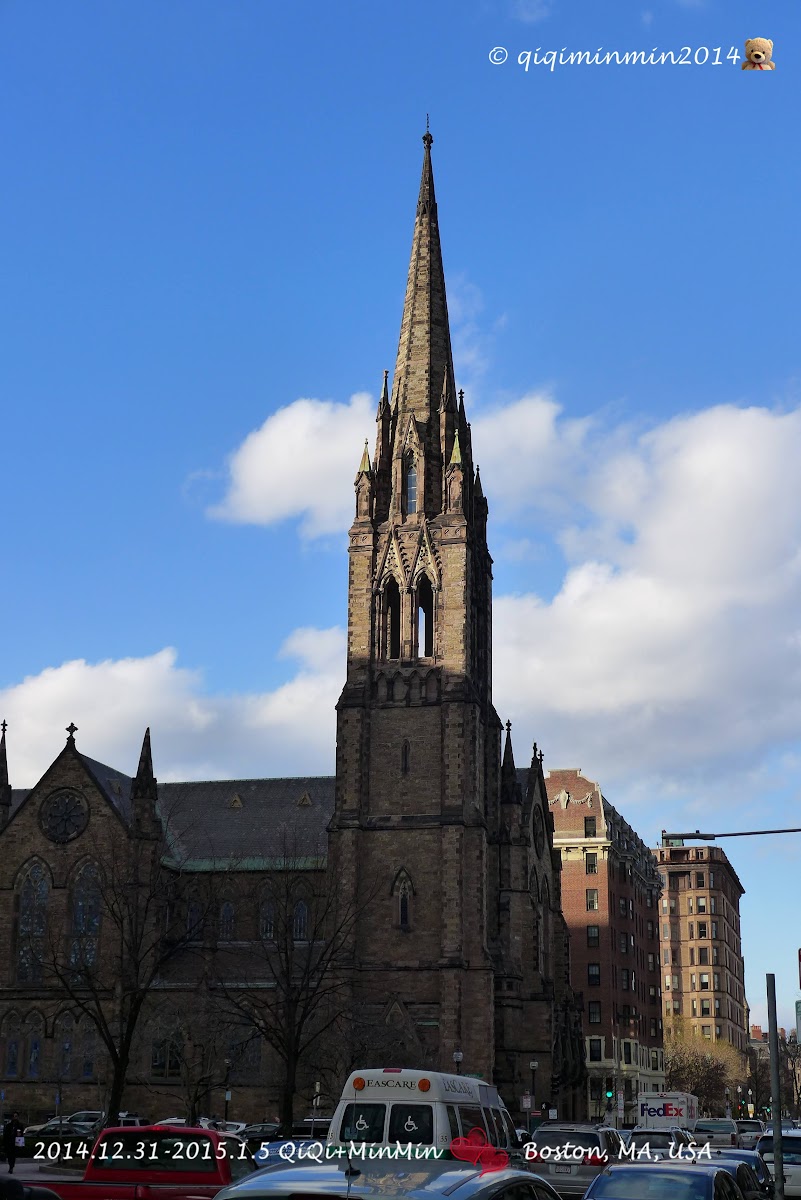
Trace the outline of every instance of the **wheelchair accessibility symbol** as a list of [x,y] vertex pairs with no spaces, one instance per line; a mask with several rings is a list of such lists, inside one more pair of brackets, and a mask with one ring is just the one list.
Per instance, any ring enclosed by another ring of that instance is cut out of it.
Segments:
[[356,1127],[360,1132],[368,1128],[368,1124],[362,1115],[360,1116],[356,1123]]
[[410,1114],[405,1123],[404,1128],[407,1132],[417,1131],[418,1128]]

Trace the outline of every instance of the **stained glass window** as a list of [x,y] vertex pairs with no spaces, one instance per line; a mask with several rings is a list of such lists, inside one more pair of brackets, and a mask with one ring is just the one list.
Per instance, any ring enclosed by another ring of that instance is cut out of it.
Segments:
[[49,887],[49,882],[44,867],[39,863],[34,863],[27,872],[20,889],[17,964],[18,982],[41,982]]

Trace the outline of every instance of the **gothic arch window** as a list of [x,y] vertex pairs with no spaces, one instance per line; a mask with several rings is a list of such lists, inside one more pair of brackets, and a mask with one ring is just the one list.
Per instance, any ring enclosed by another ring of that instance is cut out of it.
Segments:
[[85,977],[90,973],[96,962],[101,915],[101,894],[97,868],[94,863],[87,863],[79,871],[72,890],[72,922],[70,952],[70,966],[78,977]]
[[544,879],[542,887],[542,913],[540,929],[541,933],[541,969],[543,976],[547,979],[552,978],[552,956],[553,930],[549,891],[547,880]]
[[406,515],[417,513],[417,469],[414,455],[409,451],[403,458],[403,507]]
[[410,744],[408,741],[404,741],[401,750],[401,774],[405,776],[409,774],[410,760]]
[[384,622],[385,656],[390,659],[400,659],[400,617],[401,601],[399,585],[393,575],[388,579],[384,588]]
[[19,910],[17,956],[17,982],[41,983],[49,892],[49,879],[45,868],[40,862],[34,862],[28,869],[21,882],[18,893]]
[[270,941],[274,939],[275,914],[275,907],[272,901],[268,899],[261,902],[259,913],[259,931],[261,940],[266,941]]
[[80,1074],[82,1079],[92,1079],[95,1074],[96,1042],[95,1030],[88,1020],[84,1020],[80,1034]]
[[434,592],[429,577],[425,574],[420,577],[417,589],[418,639],[418,656],[430,658],[434,656]]
[[66,1013],[58,1017],[54,1026],[54,1063],[56,1071],[56,1082],[60,1082],[71,1078],[73,1061],[73,1048],[75,1028],[73,1019],[70,1014]]
[[293,916],[293,939],[296,941],[306,941],[308,938],[308,907],[304,900],[298,900],[294,907]]
[[187,937],[192,940],[201,940],[203,936],[203,927],[204,921],[203,908],[199,900],[195,899],[190,899],[187,910]]
[[4,1065],[4,1074],[10,1078],[17,1078],[21,1073],[21,1023],[19,1017],[15,1012],[7,1015],[3,1024],[3,1031],[5,1046]]
[[42,1050],[44,1034],[44,1020],[40,1013],[31,1013],[25,1021],[25,1056],[26,1074],[28,1078],[33,1079],[39,1078],[42,1070]]
[[407,931],[412,928],[412,911],[414,891],[412,880],[406,869],[402,868],[396,875],[392,890],[395,910],[394,916],[396,926],[402,930]]
[[233,903],[226,901],[221,905],[219,919],[219,937],[220,941],[232,941],[234,938],[235,926],[235,912]]

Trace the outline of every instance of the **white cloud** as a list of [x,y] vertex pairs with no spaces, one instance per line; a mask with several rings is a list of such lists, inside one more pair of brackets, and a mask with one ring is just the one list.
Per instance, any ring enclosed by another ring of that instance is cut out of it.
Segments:
[[301,516],[301,535],[313,538],[347,529],[353,519],[355,504],[352,482],[356,475],[365,437],[374,437],[376,403],[367,393],[356,393],[347,404],[311,399],[299,399],[273,413],[230,455],[228,489],[222,502],[208,510],[208,515],[223,520],[266,525]]
[[[556,532],[570,560],[557,593],[548,601],[533,586],[530,593],[495,600],[495,694],[504,708],[536,732],[552,763],[590,763],[607,778],[686,778],[692,772],[728,771],[796,738],[801,724],[801,484],[796,467],[801,448],[801,413],[722,407],[675,419],[643,435],[562,420],[555,404],[532,396],[474,426],[492,511],[495,489],[506,511],[527,512],[540,501],[556,514]],[[512,412],[514,436],[503,445],[504,414]]]
[[175,649],[168,648],[148,657],[89,663],[81,659],[48,669],[2,691],[0,701],[10,725],[7,736],[10,777],[13,787],[31,787],[63,747],[62,731],[72,720],[78,726],[77,745],[83,753],[133,775],[145,727],[151,726],[155,769],[159,779],[243,778],[332,772],[334,768],[335,705],[344,678],[345,632],[335,629],[298,629],[287,638],[279,654],[299,662],[299,670],[287,683],[268,693],[225,696],[207,694],[200,673],[178,666]]

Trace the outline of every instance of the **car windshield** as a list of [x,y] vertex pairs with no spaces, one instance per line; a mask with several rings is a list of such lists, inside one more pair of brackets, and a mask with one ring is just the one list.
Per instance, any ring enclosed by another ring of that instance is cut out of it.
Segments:
[[611,1172],[604,1172],[595,1179],[590,1193],[593,1198],[602,1197],[606,1200],[707,1200],[710,1178],[707,1173],[695,1172],[684,1174],[674,1170],[658,1172],[654,1168],[644,1164],[639,1167],[630,1164]]
[[652,1130],[645,1130],[643,1131],[635,1131],[631,1133],[630,1143],[637,1146],[643,1146],[647,1144],[650,1149],[666,1149],[672,1146],[674,1142],[674,1138],[672,1134],[668,1132]]

